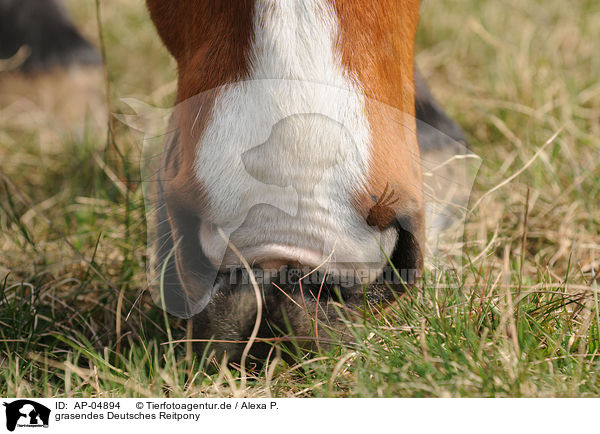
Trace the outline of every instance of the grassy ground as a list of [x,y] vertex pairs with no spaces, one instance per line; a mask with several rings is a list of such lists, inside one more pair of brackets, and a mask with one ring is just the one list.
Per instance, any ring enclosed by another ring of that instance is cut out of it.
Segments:
[[[263,370],[251,373],[247,382],[234,369],[206,375],[203,361],[194,358],[185,344],[165,344],[170,338],[185,338],[188,325],[159,311],[145,290],[145,216],[139,176],[140,137],[117,123],[115,146],[108,146],[102,128],[94,125],[95,109],[86,112],[87,128],[78,130],[47,117],[35,103],[0,105],[0,396],[352,396],[600,396],[600,311],[597,273],[600,268],[600,121],[600,56],[596,55],[600,32],[600,3],[594,0],[579,0],[566,4],[559,0],[424,0],[418,46],[418,63],[444,105],[467,131],[474,151],[484,158],[470,202],[478,204],[467,224],[464,260],[470,267],[450,291],[423,284],[407,293],[390,311],[365,313],[364,321],[351,326],[355,343],[308,354],[289,364],[274,356]],[[134,96],[150,104],[169,105],[174,93],[174,65],[156,37],[141,0],[106,2],[103,13],[112,98],[116,112],[129,112],[118,98]],[[91,38],[98,40],[94,2],[71,1],[71,10]],[[557,131],[557,137],[538,152]]]

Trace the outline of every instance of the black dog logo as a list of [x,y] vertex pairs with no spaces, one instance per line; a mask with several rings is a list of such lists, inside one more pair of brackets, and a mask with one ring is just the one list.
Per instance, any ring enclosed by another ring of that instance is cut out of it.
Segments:
[[6,426],[9,431],[14,431],[17,426],[36,427],[48,427],[50,414],[51,410],[48,408],[36,402],[29,400],[18,400],[11,403],[6,403],[2,404],[6,407]]

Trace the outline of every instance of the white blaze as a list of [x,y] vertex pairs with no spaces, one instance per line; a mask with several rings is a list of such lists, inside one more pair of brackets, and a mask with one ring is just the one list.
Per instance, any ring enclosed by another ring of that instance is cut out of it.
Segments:
[[367,225],[363,217],[359,216],[352,202],[354,193],[364,188],[369,168],[370,130],[365,108],[365,97],[359,85],[342,66],[338,19],[328,0],[256,0],[249,80],[226,85],[218,93],[212,115],[198,145],[196,168],[198,179],[208,194],[209,201],[200,236],[204,251],[217,266],[225,267],[237,263],[237,259],[228,251],[225,260],[221,261],[226,247],[214,228],[220,226],[249,261],[261,261],[274,257],[291,259],[314,265],[333,252],[334,261],[351,262],[356,266],[363,263],[384,263],[381,246],[390,254],[396,235],[392,229],[383,235]]

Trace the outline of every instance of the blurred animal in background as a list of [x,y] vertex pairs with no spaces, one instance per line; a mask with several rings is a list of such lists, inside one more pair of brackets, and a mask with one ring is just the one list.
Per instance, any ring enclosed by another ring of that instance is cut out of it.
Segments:
[[[17,70],[29,73],[44,73],[56,68],[66,68],[73,65],[88,65],[97,66],[101,64],[102,60],[95,48],[84,38],[71,21],[62,5],[55,0],[0,0],[0,58],[9,59],[16,55],[24,61],[14,64]],[[21,56],[17,55],[21,49]]]
[[0,127],[36,130],[39,135],[40,145],[43,151],[61,151],[56,142],[68,138],[81,139],[86,128],[102,128],[105,123],[104,92],[101,56],[94,46],[83,36],[70,18],[63,4],[56,0],[0,0],[0,109],[3,113]]

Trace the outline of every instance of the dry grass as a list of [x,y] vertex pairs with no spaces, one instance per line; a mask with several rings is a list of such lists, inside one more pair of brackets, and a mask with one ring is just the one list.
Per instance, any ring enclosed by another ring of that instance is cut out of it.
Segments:
[[[524,1],[431,0],[423,2],[418,61],[436,94],[469,135],[472,148],[483,160],[470,203],[478,203],[467,224],[465,262],[471,265],[453,290],[444,292],[431,285],[416,289],[385,314],[368,315],[364,323],[352,326],[356,345],[307,356],[294,367],[275,357],[243,387],[238,372],[225,370],[210,375],[203,372],[203,361],[186,356],[185,345],[166,345],[169,327],[175,337],[186,337],[186,323],[173,319],[165,321],[145,290],[145,216],[139,176],[140,136],[116,123],[117,152],[107,144],[104,133],[82,123],[79,109],[72,129],[54,120],[44,104],[26,95],[0,107],[0,391],[1,395],[100,396],[600,396],[600,321],[597,278],[600,267],[600,138],[600,62],[596,41],[600,39],[600,3],[582,0],[566,6],[560,0]],[[103,10],[112,100],[117,112],[129,112],[119,98],[136,97],[150,104],[168,106],[174,96],[174,66],[154,32],[141,1],[112,0]],[[71,9],[89,37],[98,41],[94,3],[70,1]],[[541,147],[558,131],[558,136],[541,151]],[[502,186],[529,162],[527,169]]]

